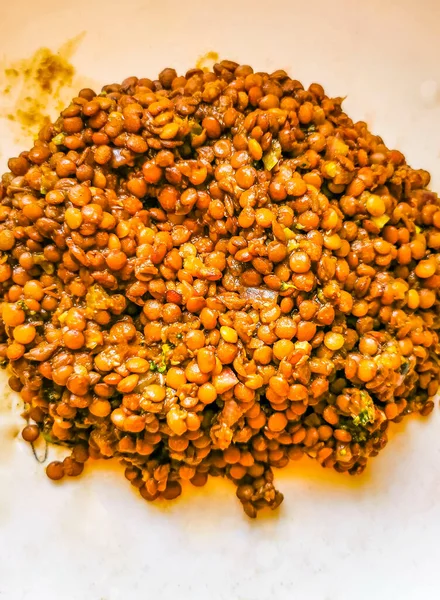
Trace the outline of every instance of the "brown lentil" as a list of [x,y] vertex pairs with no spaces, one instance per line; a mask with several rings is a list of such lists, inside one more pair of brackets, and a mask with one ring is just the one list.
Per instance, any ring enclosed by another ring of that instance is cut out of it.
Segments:
[[59,480],[63,478],[65,474],[64,470],[64,466],[62,462],[57,461],[53,461],[47,465],[46,472],[47,475],[50,479],[55,480]]
[[25,441],[30,442],[34,442],[39,437],[40,433],[39,427],[36,425],[27,425],[22,431],[22,436]]
[[355,123],[341,110],[341,98],[330,100],[320,85],[312,84],[307,91],[281,70],[270,75],[224,60],[209,73],[193,70],[179,77],[174,69],[164,69],[156,80],[129,78],[120,85],[104,86],[102,95],[83,89],[53,125],[45,129],[28,153],[12,160],[0,184],[0,341],[13,372],[10,383],[28,405],[25,416],[35,421],[23,429],[22,438],[33,443],[41,432],[72,449],[71,457],[47,465],[48,478],[80,475],[88,458],[119,456],[126,466],[126,477],[146,500],[177,498],[182,491],[179,479],[203,486],[210,475],[224,475],[233,481],[246,514],[255,518],[258,509],[278,506],[284,497],[274,487],[272,469],[308,454],[325,467],[358,475],[385,444],[388,424],[414,412],[428,415],[438,388],[438,321],[440,278],[440,199],[427,189],[429,174],[409,168],[400,152],[387,149],[363,122]]

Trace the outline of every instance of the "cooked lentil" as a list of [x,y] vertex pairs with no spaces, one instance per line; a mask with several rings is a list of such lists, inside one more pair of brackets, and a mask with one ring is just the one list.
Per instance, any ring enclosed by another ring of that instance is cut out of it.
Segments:
[[342,111],[340,98],[328,98],[318,83],[306,89],[283,71],[256,73],[248,66],[222,60],[209,72],[192,68],[184,77],[167,68],[154,80],[132,77],[96,92],[84,88],[54,123],[43,127],[32,149],[11,160],[0,186],[1,354],[12,366],[11,388],[21,392],[30,421],[21,434],[30,443],[40,435],[71,448],[71,457],[47,465],[47,475],[53,480],[79,475],[88,459],[120,457],[126,466],[126,477],[147,501],[181,495],[181,480],[204,486],[209,475],[231,478],[246,514],[254,518],[261,507],[277,508],[284,496],[274,488],[272,469],[307,455],[325,467],[358,475],[386,444],[388,424],[414,412],[429,414],[438,386],[440,255],[440,200],[428,189],[429,173],[409,168],[399,150],[391,150],[361,122],[355,123]]

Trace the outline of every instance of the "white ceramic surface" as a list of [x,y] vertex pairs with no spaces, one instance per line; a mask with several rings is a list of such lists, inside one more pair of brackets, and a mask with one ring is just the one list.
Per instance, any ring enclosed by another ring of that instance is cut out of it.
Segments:
[[[147,504],[130,489],[119,467],[102,464],[91,466],[79,480],[54,484],[48,480],[26,444],[18,437],[20,423],[14,394],[2,389],[0,418],[0,600],[130,600],[139,598],[225,600],[290,600],[439,599],[438,544],[440,537],[440,418],[438,406],[429,420],[409,419],[363,476],[354,480],[323,469],[307,460],[275,475],[286,500],[279,511],[251,521],[245,517],[229,483],[214,480],[203,489],[189,490],[178,501],[165,505]],[[1,23],[0,58],[11,60],[26,57],[43,44],[55,49],[71,37],[87,31],[73,59],[79,75],[101,84],[120,80],[129,75],[152,76],[168,65],[182,71],[194,65],[199,56],[211,50],[261,69],[284,68],[305,84],[318,80],[330,94],[347,96],[344,106],[353,118],[366,120],[391,145],[403,151],[412,165],[432,171],[432,188],[440,191],[440,6],[438,0],[383,0],[247,1],[114,1],[0,0]],[[7,158],[17,152],[9,122],[0,119],[0,164],[4,170]]]

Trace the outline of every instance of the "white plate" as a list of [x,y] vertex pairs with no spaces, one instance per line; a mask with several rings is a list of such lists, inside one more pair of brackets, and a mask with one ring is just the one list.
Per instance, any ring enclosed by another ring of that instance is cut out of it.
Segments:
[[[120,469],[103,463],[89,466],[80,480],[52,484],[17,433],[21,424],[16,411],[5,408],[0,414],[0,596],[1,600],[130,600],[139,598],[224,600],[338,600],[439,598],[437,542],[440,538],[440,419],[437,405],[431,419],[408,419],[362,478],[353,479],[325,471],[309,460],[275,475],[286,498],[280,510],[250,522],[243,514],[231,484],[216,480],[200,490],[189,490],[178,501],[164,505],[145,503],[127,484]],[[372,0],[362,3],[351,0],[290,0],[241,2],[237,0],[179,2],[134,0],[112,1],[3,0],[0,54],[6,62],[24,58],[44,44],[53,49],[86,30],[73,60],[81,79],[105,83],[121,80],[129,75],[152,76],[168,65],[182,71],[194,65],[199,56],[211,50],[261,69],[283,68],[307,85],[318,80],[331,95],[348,95],[344,107],[353,118],[366,120],[389,144],[403,151],[412,165],[432,172],[432,188],[440,191],[440,5],[437,0]],[[0,160],[4,170],[7,158],[18,151],[9,122],[0,120]],[[5,407],[16,401],[5,388],[2,403]]]

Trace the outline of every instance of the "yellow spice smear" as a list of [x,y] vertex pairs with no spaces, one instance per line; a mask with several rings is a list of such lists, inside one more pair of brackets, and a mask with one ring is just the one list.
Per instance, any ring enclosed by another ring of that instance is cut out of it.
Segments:
[[[71,62],[72,58],[85,35],[85,31],[64,43],[57,51],[53,51],[46,47],[39,48],[29,57],[0,65],[0,118],[7,118],[10,122],[17,142],[22,143],[36,137],[41,128],[56,117],[59,112],[68,105],[71,99],[82,87],[94,87],[94,83],[79,76]],[[214,51],[209,51],[197,59],[196,67],[208,71],[219,59],[218,53]]]
[[76,75],[76,71],[70,60],[77,49],[85,34],[83,33],[63,44],[56,53],[45,47],[40,48],[34,52],[32,56],[12,62],[2,67],[0,74],[0,117],[7,118],[13,126],[18,141],[36,136],[39,130],[67,105],[71,99],[85,83]]
[[213,66],[219,59],[219,54],[214,51],[209,51],[198,59],[196,63],[196,68],[201,69],[206,72],[213,67]]

